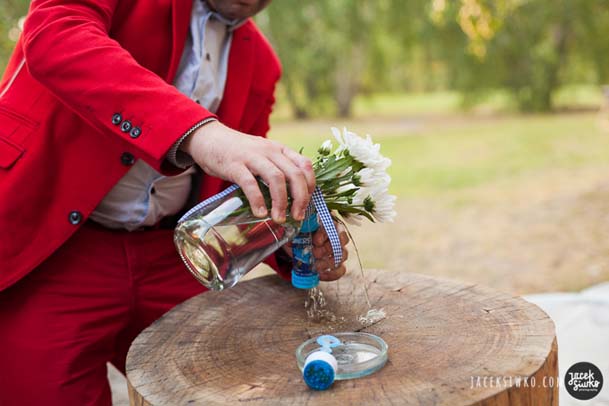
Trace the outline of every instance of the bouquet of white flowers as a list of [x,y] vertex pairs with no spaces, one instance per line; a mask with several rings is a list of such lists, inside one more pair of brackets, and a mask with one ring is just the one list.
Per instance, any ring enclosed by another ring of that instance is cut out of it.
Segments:
[[[270,254],[288,242],[293,241],[292,249],[294,262],[292,281],[295,287],[306,289],[316,286],[319,281],[312,262],[310,233],[318,227],[318,217],[327,233],[333,250],[335,263],[341,263],[342,249],[332,217],[359,224],[364,217],[373,222],[392,222],[395,216],[394,205],[396,197],[388,194],[390,178],[386,171],[392,162],[380,154],[380,144],[374,144],[369,136],[363,138],[345,129],[342,133],[333,127],[333,132],[338,144],[335,149],[330,139],[323,143],[313,164],[317,185],[308,211],[309,217],[302,223],[288,217],[285,223],[279,224],[268,218],[262,219],[254,217],[244,193],[235,185],[199,204],[185,214],[179,222],[174,234],[174,242],[183,261],[194,276],[209,289],[220,290],[232,286],[245,274]],[[268,207],[271,202],[270,191],[263,181],[258,182]]]
[[318,156],[313,165],[317,184],[321,191],[328,208],[338,213],[348,222],[359,224],[362,217],[379,222],[392,222],[396,214],[394,208],[396,197],[387,193],[391,178],[386,171],[392,162],[380,154],[380,145],[373,143],[369,135],[363,138],[345,128],[342,133],[336,128],[331,129],[339,146],[334,150],[332,140],[326,140],[318,150]]

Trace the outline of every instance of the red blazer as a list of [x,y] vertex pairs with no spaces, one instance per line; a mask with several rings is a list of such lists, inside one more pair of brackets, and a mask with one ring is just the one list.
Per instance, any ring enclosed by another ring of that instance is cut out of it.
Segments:
[[[0,291],[16,282],[48,257],[73,234],[113,186],[130,169],[129,153],[166,174],[179,173],[164,158],[171,146],[196,123],[213,115],[171,86],[181,57],[190,21],[192,0],[33,0],[25,25],[0,84]],[[217,115],[222,123],[244,132],[265,137],[269,127],[268,120],[274,100],[274,87],[280,76],[280,64],[269,44],[252,22],[248,21],[233,33],[225,92]],[[223,190],[224,181],[204,176],[200,197],[204,198]],[[141,132],[124,131],[112,119],[117,112]]]

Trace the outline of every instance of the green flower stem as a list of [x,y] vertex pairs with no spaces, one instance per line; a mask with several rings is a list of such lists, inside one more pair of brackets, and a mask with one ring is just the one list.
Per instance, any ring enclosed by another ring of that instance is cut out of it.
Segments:
[[[325,175],[316,176],[316,182],[320,183],[338,180],[345,177],[347,175],[340,176],[340,174],[345,170],[343,169],[331,173],[323,174]],[[352,175],[349,171],[349,179]]]
[[318,168],[321,170],[315,170],[316,176],[317,178],[325,177],[331,174],[339,173],[348,168],[353,166],[353,159],[341,159],[339,160],[333,160],[329,163],[327,165],[323,165]]
[[324,194],[324,199],[327,201],[331,201],[332,199],[336,199],[342,197],[348,197],[354,195],[356,191],[357,193],[358,188],[354,188],[338,193],[328,194]]

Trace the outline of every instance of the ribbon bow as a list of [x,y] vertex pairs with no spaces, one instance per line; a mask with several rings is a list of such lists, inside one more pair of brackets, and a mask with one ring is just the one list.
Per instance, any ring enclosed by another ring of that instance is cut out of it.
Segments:
[[[318,214],[322,225],[328,236],[333,252],[335,266],[338,266],[342,261],[342,249],[339,236],[333,220],[323,197],[323,195],[319,187],[316,187],[312,195],[312,198],[306,211],[311,213],[314,209]],[[225,197],[236,190],[240,189],[239,185],[234,184],[223,191],[209,198],[198,204],[188,211],[179,219],[179,223],[185,221],[211,204]]]

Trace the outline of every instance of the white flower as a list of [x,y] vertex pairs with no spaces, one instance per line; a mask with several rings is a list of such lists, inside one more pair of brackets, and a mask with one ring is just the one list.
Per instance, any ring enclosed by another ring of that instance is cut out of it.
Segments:
[[352,183],[347,183],[338,187],[335,192],[338,194],[351,190],[357,189],[357,187]]
[[331,153],[333,146],[331,140],[327,139],[329,140],[324,141],[320,147],[319,146],[318,152],[320,155],[325,156],[329,155]]
[[343,177],[347,175],[351,172],[352,172],[353,167],[347,167],[341,172],[336,176],[339,177]]
[[391,165],[391,160],[385,157],[380,154],[380,144],[374,144],[368,134],[365,139],[352,132],[351,132],[344,128],[342,133],[336,128],[332,127],[332,131],[334,136],[339,143],[339,147],[337,153],[347,150],[350,156],[368,168],[380,171],[384,171]]
[[378,222],[393,222],[396,215],[394,208],[396,196],[388,194],[388,190],[386,186],[379,186],[381,187],[362,188],[357,192],[353,200],[353,203],[359,205],[363,205],[366,211],[370,213]]
[[360,186],[365,188],[368,187],[381,186],[386,187],[390,184],[391,178],[386,172],[372,169],[373,168],[362,168],[356,175],[359,185]]
[[332,203],[333,209],[339,213],[347,223],[359,225],[365,217],[378,222],[392,222],[395,216],[394,205],[397,197],[388,194],[388,189],[391,179],[386,171],[392,161],[380,154],[380,145],[373,143],[369,135],[363,138],[345,128],[342,132],[335,128],[331,129],[338,143],[337,149],[332,152],[332,142],[328,140],[323,143],[319,150],[320,155],[327,157],[318,160],[319,165],[316,169],[316,178],[325,195],[328,203]]

